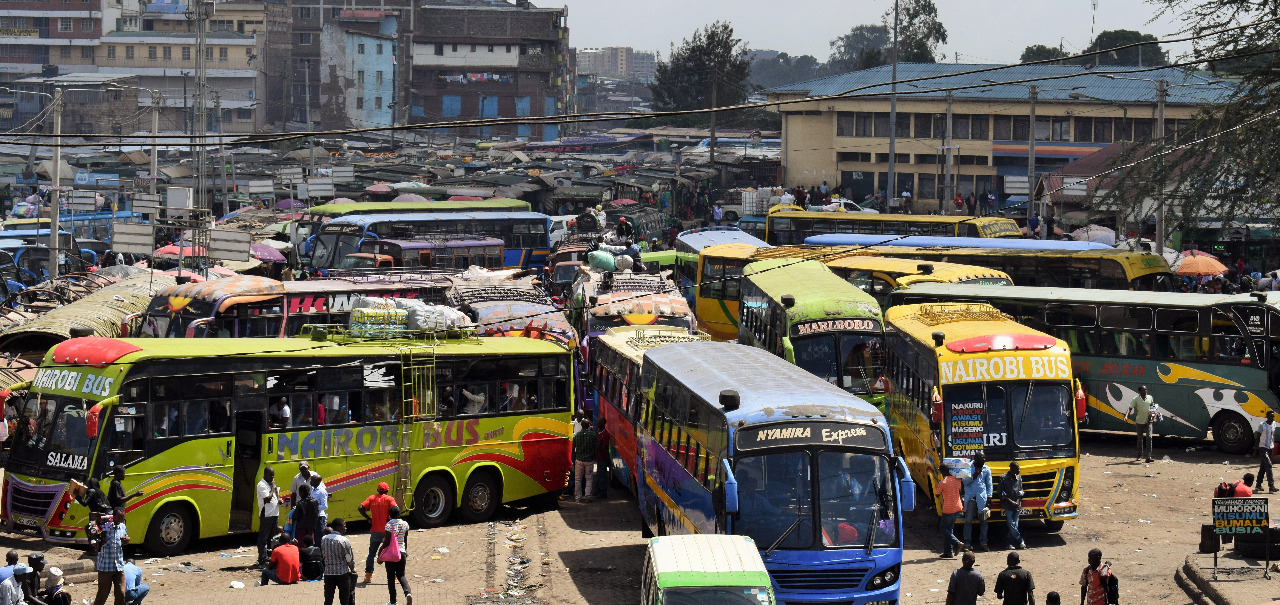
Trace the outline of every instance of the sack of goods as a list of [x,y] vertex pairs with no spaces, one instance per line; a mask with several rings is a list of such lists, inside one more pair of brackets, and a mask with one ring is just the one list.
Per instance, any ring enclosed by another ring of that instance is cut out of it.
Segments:
[[597,250],[588,254],[588,263],[593,268],[602,271],[612,271],[616,270],[614,256],[611,252],[601,250]]
[[943,458],[943,465],[948,471],[953,476],[960,479],[971,478],[973,470],[972,461],[967,458]]
[[432,305],[420,300],[400,298],[389,299],[401,310],[407,313],[407,329],[435,332],[464,329],[474,327],[471,319],[465,314],[454,308],[442,305]]

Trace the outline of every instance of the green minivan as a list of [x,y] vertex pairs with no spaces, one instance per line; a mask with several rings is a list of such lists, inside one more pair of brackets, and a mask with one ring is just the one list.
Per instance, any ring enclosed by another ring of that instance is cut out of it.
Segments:
[[653,538],[648,545],[641,579],[641,605],[776,605],[769,577],[754,541],[750,537],[735,535],[678,535]]

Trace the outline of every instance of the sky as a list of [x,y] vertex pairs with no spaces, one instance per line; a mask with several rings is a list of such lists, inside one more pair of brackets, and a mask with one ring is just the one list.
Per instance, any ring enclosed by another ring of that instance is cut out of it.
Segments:
[[[658,50],[666,58],[672,43],[678,44],[706,24],[727,19],[750,48],[778,50],[793,55],[811,55],[824,62],[830,54],[829,41],[849,31],[855,24],[880,23],[882,14],[893,5],[893,0],[634,0],[534,0],[535,6],[547,8],[567,5],[571,47],[629,46],[639,50]],[[939,47],[948,61],[966,63],[1016,63],[1026,45],[1061,46],[1071,54],[1087,47],[1095,33],[1111,29],[1129,29],[1151,34],[1160,39],[1175,37],[1182,25],[1178,18],[1169,16],[1153,21],[1157,7],[1142,0],[935,0],[941,22],[947,29],[949,42]],[[1190,50],[1189,43],[1165,47],[1172,57]]]

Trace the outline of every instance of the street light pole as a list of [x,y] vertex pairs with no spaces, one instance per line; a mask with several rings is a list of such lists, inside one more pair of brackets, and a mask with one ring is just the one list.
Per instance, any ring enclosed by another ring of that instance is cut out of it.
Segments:
[[50,197],[51,201],[49,280],[58,278],[60,243],[59,233],[60,229],[59,223],[61,203],[60,197],[61,163],[61,143],[63,92],[62,88],[55,88],[52,102],[54,115],[54,136],[53,165],[52,176],[53,186]]
[[[1036,140],[1036,103],[1038,96],[1038,89],[1036,85],[1029,85],[1030,117],[1028,136],[1028,161],[1027,168],[1028,188],[1026,202],[1026,210],[1028,235],[1031,235],[1031,219],[1033,215],[1033,206],[1032,199],[1034,192],[1035,166],[1036,152],[1035,148]],[[1045,231],[1042,226],[1042,236]]]
[[948,90],[946,94],[946,101],[947,105],[946,118],[945,157],[946,158],[944,192],[944,199],[939,199],[939,215],[944,214],[943,210],[945,204],[950,202],[954,197],[954,182],[952,170],[953,132],[952,91]]
[[[1164,169],[1167,160],[1161,154],[1160,159],[1161,164],[1159,188],[1157,195],[1156,220],[1156,254],[1163,255],[1164,251],[1165,223],[1165,188]],[[1165,146],[1165,104],[1168,92],[1168,80],[1160,79],[1157,83],[1157,104],[1156,131],[1160,141],[1160,149],[1162,153]]]
[[889,182],[886,187],[886,204],[898,194],[896,187],[896,128],[897,108],[896,103],[898,52],[899,2],[895,0],[894,5],[894,19],[892,37],[891,96],[890,94],[889,155],[887,178]]
[[154,89],[150,91],[152,94],[152,139],[150,163],[150,185],[149,192],[153,195],[157,194],[158,162],[158,131],[160,106],[162,102],[162,96],[159,91]]

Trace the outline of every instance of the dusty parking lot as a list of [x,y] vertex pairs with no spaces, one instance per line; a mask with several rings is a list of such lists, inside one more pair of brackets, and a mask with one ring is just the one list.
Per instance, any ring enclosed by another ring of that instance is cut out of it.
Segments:
[[[1023,553],[1023,565],[1034,574],[1040,599],[1049,589],[1061,592],[1066,603],[1078,599],[1078,580],[1088,549],[1100,547],[1121,580],[1122,603],[1191,603],[1174,581],[1174,570],[1199,543],[1199,526],[1207,521],[1211,491],[1223,477],[1233,480],[1254,469],[1253,459],[1223,456],[1204,443],[1173,440],[1157,444],[1157,463],[1133,463],[1127,436],[1084,436],[1082,440],[1081,517],[1050,535],[1035,523],[1025,523],[1024,536],[1030,548]],[[414,531],[410,535],[408,573],[417,604],[452,603],[516,603],[617,604],[636,603],[643,548],[635,502],[622,491],[611,489],[609,497],[590,504],[562,503],[558,509],[504,508],[493,522]],[[254,553],[252,538],[237,537],[201,542],[185,556],[147,562],[144,553],[137,557],[152,588],[147,604],[216,605],[255,602],[321,603],[322,583],[255,588],[258,571],[250,566]],[[959,562],[939,560],[935,514],[926,508],[907,515],[907,537],[902,594],[902,603],[944,603],[946,579]],[[990,590],[1005,561],[1001,528],[991,528],[992,552],[978,553],[978,568],[988,578],[987,602],[996,602]],[[385,577],[375,573],[375,582],[357,589],[358,603],[385,603],[388,599]],[[359,561],[368,550],[367,527],[355,524],[351,538]],[[71,587],[75,599],[92,596],[93,584]],[[230,588],[233,581],[245,583],[245,588]]]

